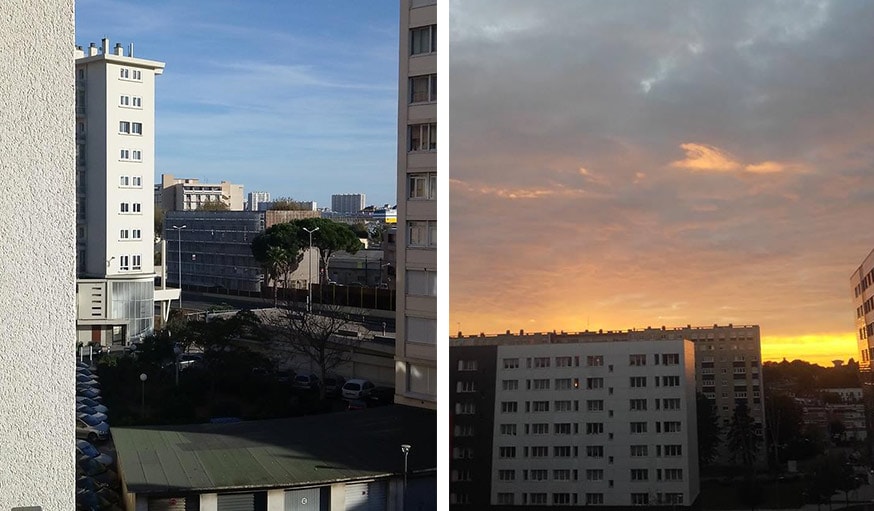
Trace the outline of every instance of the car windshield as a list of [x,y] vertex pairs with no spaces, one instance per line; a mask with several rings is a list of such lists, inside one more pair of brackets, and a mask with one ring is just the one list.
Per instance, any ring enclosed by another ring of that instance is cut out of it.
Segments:
[[77,445],[82,453],[87,456],[92,458],[100,455],[100,453],[94,446],[89,443],[85,442],[78,442]]
[[360,384],[356,383],[347,383],[344,387],[348,390],[354,390],[352,391],[360,390],[361,388]]
[[88,425],[91,426],[97,426],[101,421],[95,417],[87,415],[84,415],[79,418]]

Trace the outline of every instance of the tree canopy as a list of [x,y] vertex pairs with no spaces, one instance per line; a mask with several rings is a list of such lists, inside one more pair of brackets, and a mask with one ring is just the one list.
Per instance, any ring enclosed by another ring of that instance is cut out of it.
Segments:
[[720,436],[720,429],[716,407],[715,403],[699,392],[696,396],[697,428],[698,434],[698,449],[699,465],[706,466],[713,462],[718,453],[718,447],[721,441]]
[[251,243],[251,247],[254,258],[263,268],[273,285],[274,305],[277,299],[277,287],[284,276],[296,269],[303,256],[299,229],[292,222],[274,225],[256,236]]
[[301,202],[297,201],[290,197],[281,197],[276,199],[271,203],[270,208],[272,210],[279,210],[298,211],[310,209],[304,206]]
[[741,465],[749,470],[752,470],[759,450],[759,445],[760,439],[756,429],[754,420],[750,414],[747,406],[746,401],[739,401],[735,408],[728,434],[728,445],[735,458]]

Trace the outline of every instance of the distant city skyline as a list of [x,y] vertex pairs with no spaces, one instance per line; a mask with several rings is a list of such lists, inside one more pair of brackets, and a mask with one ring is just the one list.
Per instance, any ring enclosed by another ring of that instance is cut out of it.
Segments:
[[631,2],[528,2],[520,0],[450,2],[451,176],[450,330],[467,334],[536,331],[754,324],[760,325],[764,359],[799,358],[827,365],[833,359],[858,358],[850,276],[873,247],[874,188],[871,178],[874,162],[874,62],[868,52],[874,40],[874,5],[865,3],[689,2],[675,4]]
[[225,180],[244,185],[244,191],[267,191],[275,198],[288,197],[329,206],[332,193],[364,193],[374,205],[396,204],[398,12],[396,2],[346,3],[341,7],[318,3],[237,2],[159,1],[145,3],[128,0],[76,0],[76,45],[87,46],[106,37],[126,48],[133,42],[136,57],[166,62],[166,70],[156,88],[156,180],[163,173],[215,183]]

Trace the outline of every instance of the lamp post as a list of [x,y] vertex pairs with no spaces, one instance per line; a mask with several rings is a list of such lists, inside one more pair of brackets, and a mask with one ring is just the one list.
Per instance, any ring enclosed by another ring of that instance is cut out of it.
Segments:
[[[182,294],[181,259],[181,230],[187,227],[187,225],[177,226],[173,225],[172,228],[176,230],[178,234],[178,244],[177,248],[178,262],[178,276],[179,286],[180,292],[179,305],[180,310],[182,310]],[[166,278],[166,276],[163,277]]]
[[144,418],[145,390],[145,383],[148,378],[147,374],[143,373],[141,373],[139,377],[142,383],[142,390],[141,413],[141,418]]
[[408,463],[407,465],[408,459],[408,455],[411,449],[411,444],[401,444],[401,450],[404,456],[404,500],[406,500],[407,479]]
[[312,298],[312,284],[311,280],[312,274],[312,237],[313,233],[319,230],[319,227],[315,227],[314,229],[310,230],[304,227],[303,230],[308,233],[309,237],[309,243],[308,266],[308,291],[307,308],[307,312],[311,312]]

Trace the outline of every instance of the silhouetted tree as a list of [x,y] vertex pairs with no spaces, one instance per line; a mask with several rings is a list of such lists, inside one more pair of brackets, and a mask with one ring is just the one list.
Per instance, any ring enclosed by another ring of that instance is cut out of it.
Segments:
[[698,451],[699,465],[706,466],[713,462],[717,455],[718,451],[718,447],[721,442],[720,435],[720,429],[716,407],[714,402],[707,398],[704,394],[699,392],[696,396],[697,430],[698,434]]
[[728,434],[728,445],[736,461],[740,463],[750,473],[753,469],[759,447],[760,440],[756,429],[754,421],[750,414],[745,400],[741,400],[736,405]]

